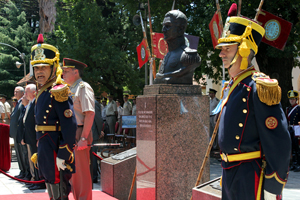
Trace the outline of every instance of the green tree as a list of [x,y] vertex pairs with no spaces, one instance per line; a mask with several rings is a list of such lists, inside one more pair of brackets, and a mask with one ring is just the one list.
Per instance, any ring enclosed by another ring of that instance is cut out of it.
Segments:
[[54,44],[59,48],[61,61],[65,57],[78,60],[87,64],[89,66],[85,70],[83,79],[90,83],[94,90],[96,95],[100,95],[104,91],[112,93],[118,98],[122,98],[123,91],[123,87],[127,86],[130,90],[132,94],[140,94],[144,85],[143,70],[139,70],[136,55],[136,47],[142,40],[137,31],[137,27],[132,24],[132,15],[127,11],[123,5],[103,0],[76,0],[66,0],[63,7],[57,7],[57,18],[56,31],[52,34],[48,36],[48,43]]
[[[299,66],[299,62],[297,59],[299,56],[299,39],[300,25],[299,27],[300,0],[279,0],[277,1],[264,1],[263,9],[273,14],[293,23],[293,26],[284,51],[279,50],[264,43],[261,43],[256,58],[261,71],[273,78],[277,78],[282,89],[282,103],[283,107],[288,106],[288,101],[286,97],[287,91],[292,89],[292,80],[291,75],[293,67]],[[213,49],[210,33],[208,25],[216,9],[215,1],[199,0],[195,1],[181,0],[176,0],[175,9],[178,9],[185,13],[188,18],[188,26],[186,33],[200,37],[198,48],[198,52],[202,60],[201,66],[195,70],[195,78],[198,80],[205,74],[216,82],[222,78],[222,62],[218,55],[220,51]],[[159,0],[150,0],[153,29],[154,32],[161,32],[164,14],[170,10],[174,0],[167,0],[163,1]],[[249,18],[254,18],[256,14],[256,10],[259,6],[260,0],[244,0],[242,3],[241,14]],[[223,24],[226,19],[228,11],[232,3],[238,3],[238,1],[228,0],[219,0],[223,20]],[[113,0],[126,6],[124,7],[132,12],[137,12],[138,8],[138,2],[129,0]],[[147,3],[147,0],[141,0],[142,3]],[[226,70],[227,80],[229,79],[228,75]]]
[[[20,12],[19,10],[13,2],[8,1],[0,11],[0,43],[4,43],[14,47],[26,55],[25,59],[26,65],[26,70],[28,74],[29,66],[29,59],[30,49],[32,45],[32,39],[32,35],[29,24],[26,20],[26,16],[25,12]],[[13,94],[14,88],[19,80],[23,78],[24,72],[23,67],[17,69],[15,64],[17,60],[23,64],[23,60],[19,57],[20,54],[13,48],[6,45],[0,45],[0,89],[1,93],[6,94],[10,98]]]

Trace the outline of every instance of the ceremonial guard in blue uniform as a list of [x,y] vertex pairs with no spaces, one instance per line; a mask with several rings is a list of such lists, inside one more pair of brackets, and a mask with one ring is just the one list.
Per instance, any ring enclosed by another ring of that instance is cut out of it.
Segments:
[[263,199],[274,200],[281,195],[283,189],[287,181],[290,152],[290,139],[287,127],[287,120],[280,104],[281,96],[281,90],[276,79],[270,79],[267,75],[256,71],[251,63],[252,59],[258,50],[258,46],[265,32],[264,28],[254,22],[242,17],[236,17],[236,3],[234,9],[229,10],[229,17],[227,18],[222,37],[218,41],[217,48],[221,49],[220,56],[222,59],[224,66],[228,71],[231,78],[228,86],[229,90],[227,98],[223,100],[219,126],[219,134],[218,139],[222,161],[222,200],[254,200]]
[[45,179],[45,181],[49,196],[51,200],[62,199],[68,199],[68,195],[70,191],[69,179],[75,171],[74,162],[73,150],[75,142],[75,137],[77,125],[74,113],[72,100],[69,96],[69,89],[67,85],[62,84],[61,76],[62,70],[59,65],[59,52],[54,46],[43,43],[43,37],[41,33],[38,39],[38,43],[31,48],[31,64],[34,69],[34,77],[37,83],[38,92],[36,98],[35,115],[36,131],[36,135],[38,142],[38,162],[39,174],[42,179]]
[[292,161],[290,170],[294,170],[295,172],[299,172],[300,170],[300,157],[299,152],[300,154],[298,139],[300,135],[300,107],[298,104],[299,98],[299,94],[298,92],[294,90],[290,90],[289,92],[288,90],[288,96],[291,106],[288,107],[287,112],[287,117],[289,125],[289,130],[292,142]]

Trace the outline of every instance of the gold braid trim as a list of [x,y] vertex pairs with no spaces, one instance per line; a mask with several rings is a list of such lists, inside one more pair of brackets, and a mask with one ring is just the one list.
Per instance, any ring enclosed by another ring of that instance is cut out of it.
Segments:
[[272,175],[265,175],[265,178],[268,179],[275,178],[277,182],[280,182],[278,183],[283,184],[284,187],[286,183],[286,181],[282,181],[277,175],[274,171]]
[[56,89],[53,88],[50,90],[52,94],[56,101],[61,102],[67,101],[69,96],[71,92],[68,86],[69,85],[64,85],[64,87]]
[[67,150],[68,152],[69,150],[70,154],[74,153],[69,149],[67,144],[63,146],[58,147],[60,148],[58,149],[62,149],[66,148]]
[[261,102],[262,102],[270,106],[279,104],[281,100],[281,89],[276,79],[271,79],[277,82],[276,83],[275,85],[274,83],[270,84],[266,83],[266,82],[259,79],[256,80],[256,85],[258,96]]
[[38,155],[39,154],[35,153],[31,156],[31,161],[33,162],[36,169],[38,169],[37,164]]

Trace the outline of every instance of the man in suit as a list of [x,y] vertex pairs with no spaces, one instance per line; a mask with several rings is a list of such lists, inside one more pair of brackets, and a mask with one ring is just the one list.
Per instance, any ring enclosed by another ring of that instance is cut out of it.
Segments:
[[[34,111],[35,103],[36,85],[34,84],[28,84],[25,89],[25,93],[24,95],[29,101],[29,103],[27,107],[23,118],[24,128],[25,128],[24,141],[26,144],[28,152],[28,156],[30,171],[32,177],[31,180],[34,181],[38,181],[40,180],[38,172],[38,171],[37,167],[36,169],[33,162],[31,162],[31,158],[34,153],[37,153],[37,144],[35,126],[35,122]],[[44,189],[46,188],[44,183],[40,184],[30,184],[29,189],[31,190]]]
[[19,117],[18,121],[17,138],[18,145],[22,146],[21,147],[21,151],[22,157],[21,157],[25,170],[25,177],[21,179],[28,181],[31,179],[30,169],[29,164],[28,154],[27,147],[24,141],[24,138],[25,132],[23,120],[29,101],[24,95],[22,98],[22,104],[23,106],[21,108]]
[[17,101],[17,103],[14,109],[11,114],[10,129],[10,137],[14,139],[15,148],[18,164],[20,171],[19,175],[15,176],[17,178],[24,178],[25,176],[25,168],[21,158],[22,158],[21,153],[21,147],[17,142],[17,133],[18,121],[20,113],[21,107],[23,107],[21,101],[21,99],[24,93],[24,88],[20,86],[16,86],[14,91],[14,95]]
[[[94,121],[92,127],[93,139],[93,143],[91,144],[99,143],[101,138],[104,136],[104,132],[102,132],[103,120],[101,114],[101,107],[100,103],[96,100],[95,101],[95,112]],[[98,168],[97,159],[96,157],[92,155],[92,179],[93,183],[97,183],[98,181],[98,177],[97,170]],[[93,152],[97,153],[98,149],[97,145],[91,148]]]

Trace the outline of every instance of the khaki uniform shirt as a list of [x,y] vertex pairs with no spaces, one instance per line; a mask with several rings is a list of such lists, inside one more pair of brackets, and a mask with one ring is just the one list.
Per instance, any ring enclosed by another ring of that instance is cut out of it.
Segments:
[[123,108],[123,114],[121,115],[130,115],[130,111],[132,111],[132,106],[130,102],[128,101],[124,103]]
[[11,107],[9,103],[7,102],[4,103],[5,115],[5,119],[8,119],[7,113],[10,113],[11,114],[10,110],[11,112]]
[[115,116],[115,112],[117,111],[117,106],[115,101],[113,99],[112,101],[108,103],[106,110],[106,116],[113,116],[111,115]]
[[132,115],[136,115],[136,104],[134,104],[132,108]]
[[[5,113],[5,109],[3,104],[4,103],[0,102],[0,114]],[[1,114],[0,117],[2,120]]]
[[72,95],[73,103],[73,107],[75,112],[77,123],[77,125],[83,125],[84,121],[84,116],[85,118],[84,112],[90,111],[95,112],[94,92],[90,85],[89,84],[85,82],[81,80],[81,78],[77,80],[70,88]]

